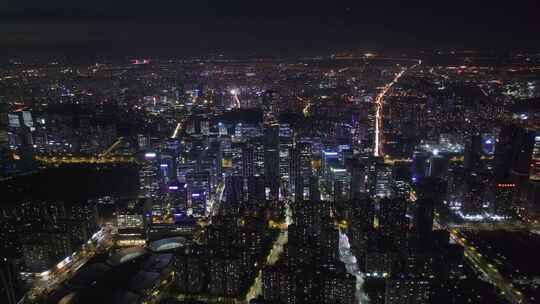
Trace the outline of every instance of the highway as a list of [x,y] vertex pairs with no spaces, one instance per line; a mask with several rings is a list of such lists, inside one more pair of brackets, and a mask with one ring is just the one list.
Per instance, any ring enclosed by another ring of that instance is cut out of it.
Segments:
[[59,285],[68,280],[85,264],[96,255],[109,249],[113,244],[114,229],[110,226],[106,226],[94,234],[88,242],[82,245],[78,251],[67,257],[52,268],[37,275],[31,288],[25,296],[19,303],[31,303],[43,296],[45,296],[52,291],[56,289]]
[[386,95],[390,90],[399,80],[404,74],[407,71],[414,68],[422,63],[420,59],[417,64],[414,65],[409,68],[404,68],[397,74],[395,76],[393,80],[385,85],[375,99],[376,108],[375,131],[374,152],[374,156],[378,157],[384,155],[383,147],[382,146],[384,142],[383,137],[383,113],[384,99]]
[[470,231],[493,231],[497,230],[512,231],[536,231],[540,230],[540,224],[525,223],[520,221],[502,221],[500,222],[469,222],[457,224],[453,223],[447,224],[448,228],[453,228],[461,230]]
[[100,158],[106,157],[111,153],[122,143],[124,139],[123,137],[119,137],[106,151],[99,155],[99,159]]
[[110,156],[106,157],[84,156],[36,156],[35,159],[41,164],[47,166],[55,166],[69,164],[99,164],[122,163],[129,163],[136,162],[136,158],[129,156]]
[[500,290],[502,295],[512,304],[523,303],[527,303],[524,298],[523,294],[513,286],[513,284],[505,279],[496,268],[493,264],[489,263],[477,249],[477,248],[470,244],[458,230],[452,229],[450,233],[451,238],[458,244],[464,247],[464,252],[466,260],[471,264],[478,273],[482,274],[484,278]]

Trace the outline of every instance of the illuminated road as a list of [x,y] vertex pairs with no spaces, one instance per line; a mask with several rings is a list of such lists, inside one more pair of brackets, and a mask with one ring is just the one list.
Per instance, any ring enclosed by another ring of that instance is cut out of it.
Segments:
[[72,255],[67,257],[51,269],[37,275],[32,287],[28,292],[20,303],[32,303],[41,296],[46,295],[53,290],[55,290],[59,285],[68,280],[87,262],[97,254],[108,250],[113,244],[112,240],[114,232],[113,228],[109,226],[103,228],[92,236],[92,238],[77,251]]
[[106,157],[111,153],[122,143],[124,139],[123,137],[119,137],[106,151],[99,155],[99,159],[100,158]]
[[173,139],[177,138],[182,129],[183,125],[183,121],[179,122],[178,122],[176,127],[171,137]]
[[54,166],[68,164],[100,164],[121,163],[136,162],[136,158],[129,156],[115,156],[105,157],[83,156],[36,156],[35,159],[41,164],[50,166]]
[[344,232],[340,231],[339,236],[339,247],[340,259],[345,265],[347,272],[348,273],[356,277],[356,290],[355,292],[356,298],[359,304],[368,303],[368,296],[363,292],[364,276],[362,272],[359,269],[358,263],[356,257],[352,254],[348,237]]
[[[285,204],[285,221],[281,228],[281,231],[278,237],[274,243],[266,259],[265,265],[274,265],[278,262],[280,257],[283,252],[284,248],[288,241],[288,226],[293,223],[292,218],[292,210],[290,207],[290,203],[288,199],[286,199]],[[259,270],[258,274],[248,292],[246,296],[245,302],[247,303],[251,300],[256,298],[262,294],[262,270]],[[286,190],[286,187],[283,187],[284,191],[284,196],[288,197]]]
[[468,222],[459,224],[451,223],[447,225],[449,228],[453,228],[462,230],[473,231],[493,231],[497,230],[512,231],[536,231],[540,230],[540,224],[533,224],[525,223],[517,221],[503,221],[499,222]]
[[383,124],[383,113],[384,99],[386,95],[390,90],[399,80],[403,76],[406,71],[414,68],[422,63],[419,59],[418,63],[412,66],[408,69],[404,68],[397,74],[391,82],[385,85],[381,91],[377,96],[375,100],[376,107],[375,130],[374,155],[376,157],[385,155],[382,147],[383,143],[383,134],[382,130]]
[[482,274],[484,278],[499,289],[504,297],[511,303],[527,303],[524,298],[521,292],[517,289],[501,275],[494,265],[490,264],[474,246],[468,243],[468,241],[455,228],[450,231],[451,238],[458,244],[464,247],[464,253],[467,260],[474,268],[478,272]]
[[219,208],[221,201],[222,203],[224,192],[225,186],[223,181],[222,181],[218,184],[216,192],[210,200],[207,206],[207,217],[209,218],[209,222],[211,222],[211,218],[215,215]]

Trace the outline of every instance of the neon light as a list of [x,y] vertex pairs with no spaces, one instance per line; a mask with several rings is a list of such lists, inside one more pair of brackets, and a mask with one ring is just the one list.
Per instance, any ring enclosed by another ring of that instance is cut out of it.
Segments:
[[145,157],[148,158],[154,158],[158,155],[154,152],[147,152],[149,153],[145,153]]

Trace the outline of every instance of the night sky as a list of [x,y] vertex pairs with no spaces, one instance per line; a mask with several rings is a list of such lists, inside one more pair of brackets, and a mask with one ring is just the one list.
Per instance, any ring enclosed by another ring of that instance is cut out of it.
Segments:
[[291,55],[307,52],[338,50],[349,48],[386,49],[482,48],[507,50],[540,47],[540,6],[537,0],[491,1],[458,0],[450,1],[339,1],[293,1],[235,1],[185,0],[171,1],[73,0],[2,0],[0,4],[0,54],[15,54],[27,52],[46,51],[77,53],[108,53],[140,55],[194,55],[210,52],[248,54],[252,53],[282,55]]

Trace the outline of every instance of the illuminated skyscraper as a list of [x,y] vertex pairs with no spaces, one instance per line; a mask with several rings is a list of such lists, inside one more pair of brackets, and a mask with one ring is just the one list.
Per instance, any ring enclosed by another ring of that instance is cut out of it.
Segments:
[[531,162],[529,174],[529,179],[532,181],[536,182],[540,182],[540,135],[536,135],[534,138],[533,149],[531,158]]

